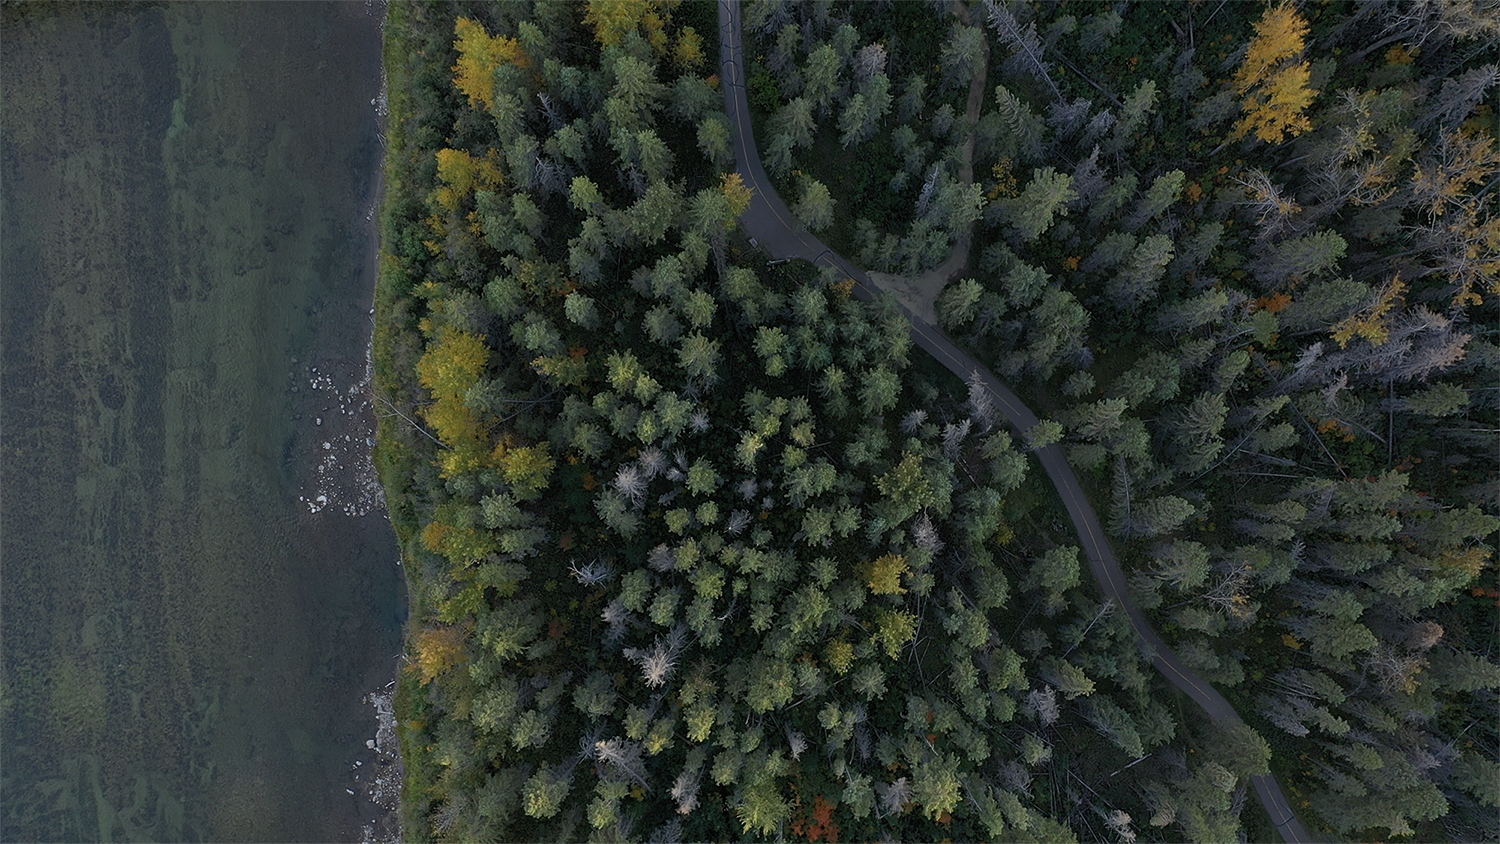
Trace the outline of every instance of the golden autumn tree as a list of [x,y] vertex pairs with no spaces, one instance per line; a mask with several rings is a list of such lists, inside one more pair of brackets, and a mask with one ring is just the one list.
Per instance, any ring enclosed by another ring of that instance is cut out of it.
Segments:
[[517,447],[506,439],[502,439],[491,454],[492,462],[500,471],[504,479],[517,494],[525,498],[533,497],[546,488],[556,464],[551,456],[548,443],[542,442],[534,445]]
[[471,106],[493,108],[495,91],[495,71],[503,62],[529,68],[530,62],[516,39],[502,36],[490,36],[480,23],[460,16],[455,23],[457,62],[452,69],[455,75],[455,86],[469,97]]
[[728,204],[728,210],[731,220],[735,220],[745,213],[749,206],[752,199],[752,190],[744,184],[741,174],[736,172],[724,174],[721,181],[721,190]]
[[478,190],[492,190],[503,184],[503,174],[493,152],[485,158],[476,158],[466,151],[445,148],[436,152],[438,167],[437,174],[441,184],[434,191],[433,198],[439,207],[450,213],[456,210],[464,199]]
[[667,12],[678,3],[659,0],[588,0],[583,21],[594,30],[596,40],[604,47],[616,46],[629,32],[640,31],[658,54],[665,53],[668,42],[664,27],[670,16]]
[[1311,129],[1311,121],[1303,114],[1319,92],[1309,87],[1310,67],[1303,57],[1308,24],[1290,3],[1283,2],[1268,9],[1257,23],[1244,60],[1232,81],[1233,88],[1240,96],[1244,115],[1236,124],[1231,134],[1231,140],[1241,139],[1251,132],[1266,142],[1277,143]]
[[703,63],[702,38],[693,27],[685,27],[679,32],[673,56],[678,66],[687,69],[695,68]]
[[904,594],[906,590],[901,584],[901,577],[909,572],[906,559],[903,555],[887,554],[868,564],[865,571],[867,586],[874,595]]
[[648,0],[589,0],[584,17],[584,22],[593,29],[597,41],[604,47],[614,46],[620,42],[628,32],[633,31],[638,25],[649,5]]
[[1405,287],[1397,275],[1377,294],[1371,304],[1338,323],[1331,331],[1331,336],[1343,349],[1356,336],[1363,337],[1373,345],[1382,345],[1389,337],[1389,315],[1398,302]]
[[445,327],[439,330],[436,341],[429,345],[418,363],[419,381],[433,396],[434,402],[423,409],[422,414],[436,430],[439,438],[450,449],[442,458],[444,476],[448,477],[483,465],[488,451],[477,415],[465,403],[465,394],[477,382],[488,361],[490,352],[481,336]]
[[423,627],[417,634],[414,641],[415,663],[421,683],[427,684],[466,660],[465,645],[469,638],[469,629],[465,626]]
[[1430,159],[1418,163],[1412,175],[1411,193],[1414,200],[1422,205],[1431,217],[1440,217],[1450,210],[1462,210],[1473,201],[1468,195],[1471,187],[1483,184],[1493,177],[1500,166],[1500,149],[1496,149],[1494,137],[1484,132],[1463,129],[1446,133],[1441,137]]
[[497,534],[476,523],[474,510],[460,502],[450,501],[438,506],[433,513],[432,520],[422,529],[421,538],[423,547],[448,559],[455,569],[462,569],[496,551],[499,546]]
[[423,547],[446,558],[455,566],[462,567],[481,559],[498,549],[498,542],[494,533],[483,528],[472,525],[457,525],[450,523],[451,514],[439,513],[423,530],[421,536]]

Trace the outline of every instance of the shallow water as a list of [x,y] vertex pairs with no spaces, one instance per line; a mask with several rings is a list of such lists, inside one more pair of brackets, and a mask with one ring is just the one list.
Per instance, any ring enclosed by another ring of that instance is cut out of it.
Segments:
[[374,712],[361,698],[393,677],[403,603],[395,542],[380,509],[365,441],[373,427],[365,390],[379,139],[373,100],[379,91],[378,4],[6,5],[0,42],[0,189],[0,398],[0,619],[4,661],[0,691],[0,836],[7,840],[336,840],[359,836],[362,798],[346,793],[373,765]]

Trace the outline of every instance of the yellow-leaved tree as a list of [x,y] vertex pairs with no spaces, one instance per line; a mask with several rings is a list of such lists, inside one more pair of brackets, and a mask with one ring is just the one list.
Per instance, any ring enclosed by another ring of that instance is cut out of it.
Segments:
[[436,341],[429,345],[418,363],[418,373],[421,384],[429,390],[435,402],[422,409],[422,414],[436,430],[439,438],[449,449],[442,458],[444,478],[479,467],[485,462],[488,452],[477,414],[463,402],[468,391],[477,381],[489,359],[490,351],[481,336],[445,327],[439,329]]
[[414,662],[418,671],[420,681],[425,685],[468,659],[465,649],[470,633],[468,626],[437,626],[423,628],[416,634],[414,642],[415,658]]
[[1379,291],[1370,304],[1345,319],[1331,329],[1331,336],[1343,349],[1355,336],[1362,337],[1374,345],[1382,345],[1389,338],[1389,315],[1406,288],[1397,275]]
[[1309,87],[1310,67],[1303,57],[1308,24],[1290,3],[1283,2],[1268,9],[1255,26],[1255,35],[1248,45],[1246,57],[1232,80],[1233,89],[1240,95],[1243,116],[1235,125],[1230,137],[1237,141],[1251,132],[1266,142],[1277,143],[1311,129],[1311,121],[1303,114],[1319,92]]
[[533,498],[548,486],[555,465],[547,441],[529,446],[514,446],[507,437],[502,438],[491,454],[492,465],[499,469],[503,478],[521,498]]
[[737,173],[724,173],[721,182],[721,190],[728,204],[727,210],[732,221],[738,219],[748,208],[752,199],[751,189],[744,184],[741,174]]
[[695,68],[703,64],[702,38],[693,27],[685,27],[679,32],[674,52],[674,61],[681,67],[685,69]]
[[432,195],[436,202],[444,211],[451,213],[457,209],[465,197],[472,195],[477,190],[492,190],[503,184],[503,175],[493,151],[485,158],[476,158],[466,151],[444,148],[436,152],[438,167],[437,174],[441,183]]
[[874,595],[904,594],[907,590],[901,585],[901,577],[909,572],[905,556],[901,555],[887,554],[868,564],[865,569],[867,586]]
[[468,96],[471,105],[477,107],[481,105],[487,110],[493,107],[495,91],[495,71],[503,62],[529,68],[530,62],[516,39],[503,36],[490,36],[480,23],[460,16],[455,23],[457,62],[452,69],[455,75],[455,87]]
[[604,47],[616,46],[628,33],[639,29],[658,54],[664,53],[668,43],[665,31],[666,20],[670,17],[666,12],[678,4],[672,0],[588,0],[584,20],[594,31],[596,40]]
[[1410,201],[1426,210],[1425,220],[1417,226],[1417,241],[1440,271],[1450,279],[1454,307],[1483,304],[1481,291],[1500,296],[1500,214],[1495,214],[1496,196],[1486,187],[1500,168],[1500,151],[1493,136],[1476,126],[1468,126],[1443,134],[1417,164],[1410,181]]

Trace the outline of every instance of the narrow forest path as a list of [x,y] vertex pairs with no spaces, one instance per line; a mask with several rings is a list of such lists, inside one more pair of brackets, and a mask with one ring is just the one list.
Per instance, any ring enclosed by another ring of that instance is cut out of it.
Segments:
[[[935,302],[939,293],[968,266],[974,223],[956,239],[952,254],[941,264],[916,276],[908,276],[876,272],[867,273],[882,290],[893,294],[911,311],[930,324],[936,325]],[[989,63],[989,46],[987,37],[981,43],[980,61],[970,82],[963,125],[967,128],[967,136],[961,149],[959,181],[966,188],[974,182],[973,161],[978,123],[985,96]],[[968,5],[958,0],[951,0],[947,8],[966,25],[971,25],[971,13]]]
[[[855,282],[854,294],[866,302],[885,291],[865,273],[798,226],[772,186],[760,162],[753,135],[745,83],[741,18],[738,0],[719,0],[722,78],[726,111],[735,130],[734,146],[741,176],[752,192],[752,202],[740,219],[741,226],[775,259],[798,257],[834,269]],[[1106,537],[1102,525],[1058,444],[1034,452],[1062,500],[1102,594],[1126,612],[1148,658],[1169,682],[1203,707],[1215,722],[1232,724],[1241,720],[1229,702],[1206,681],[1192,673],[1156,633],[1129,594],[1124,573]],[[982,382],[1011,427],[1021,434],[1037,424],[1039,418],[1000,380],[950,340],[929,321],[921,317],[903,302],[900,307],[910,323],[914,342],[961,379]],[[1273,775],[1251,777],[1257,795],[1282,838],[1291,844],[1311,841],[1306,830],[1295,815]]]

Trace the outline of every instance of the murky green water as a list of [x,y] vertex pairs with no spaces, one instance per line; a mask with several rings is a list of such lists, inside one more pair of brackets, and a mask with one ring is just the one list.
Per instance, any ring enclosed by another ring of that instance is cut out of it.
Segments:
[[402,603],[394,540],[380,512],[366,514],[371,479],[362,444],[371,423],[362,396],[374,243],[367,226],[380,150],[372,100],[379,88],[378,4],[6,5],[0,37],[0,190],[0,376],[0,544],[3,669],[0,690],[0,835],[6,840],[337,840],[360,834],[355,760],[369,762],[375,720],[362,695],[392,678]]

